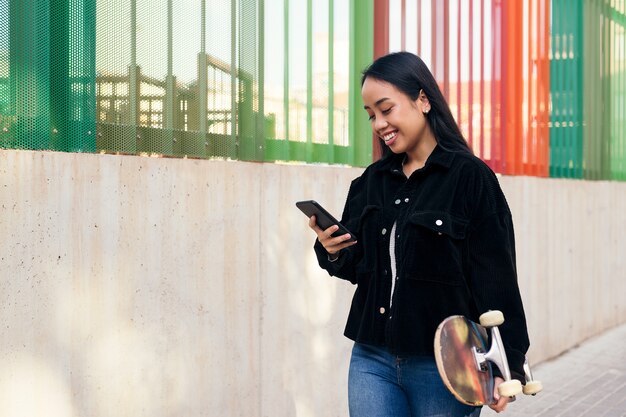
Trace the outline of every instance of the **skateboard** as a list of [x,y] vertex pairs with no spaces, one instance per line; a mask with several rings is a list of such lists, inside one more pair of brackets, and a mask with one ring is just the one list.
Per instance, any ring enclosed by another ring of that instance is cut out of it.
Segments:
[[542,390],[542,382],[534,380],[527,359],[524,365],[526,383],[523,387],[521,382],[512,378],[498,326],[504,322],[504,315],[499,311],[490,311],[480,316],[480,325],[462,316],[452,316],[445,319],[437,328],[434,341],[435,357],[438,370],[443,382],[456,399],[465,404],[475,406],[489,405],[495,403],[494,394],[494,382],[493,365],[497,366],[505,381],[498,386],[498,392],[500,396],[509,396],[513,402],[516,395],[522,392],[528,395],[535,395]]

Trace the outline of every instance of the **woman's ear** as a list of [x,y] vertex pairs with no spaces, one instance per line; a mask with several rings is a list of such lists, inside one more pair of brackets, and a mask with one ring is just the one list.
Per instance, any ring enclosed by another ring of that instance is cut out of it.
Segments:
[[431,106],[428,98],[422,89],[421,89],[418,97],[417,102],[421,109],[421,110],[424,114],[428,114],[429,110],[430,112]]

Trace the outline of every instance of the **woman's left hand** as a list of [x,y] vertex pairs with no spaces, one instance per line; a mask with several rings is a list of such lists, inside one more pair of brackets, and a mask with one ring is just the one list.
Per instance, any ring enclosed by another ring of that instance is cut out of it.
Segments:
[[499,413],[505,410],[509,401],[509,397],[500,396],[498,392],[498,387],[504,380],[499,377],[495,377],[494,384],[494,399],[497,401],[493,404],[490,404],[489,407],[493,410]]

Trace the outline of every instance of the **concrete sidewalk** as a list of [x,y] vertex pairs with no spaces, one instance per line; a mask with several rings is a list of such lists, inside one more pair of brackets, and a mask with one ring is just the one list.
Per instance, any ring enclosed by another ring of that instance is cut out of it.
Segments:
[[[626,323],[608,331],[587,341],[557,358],[534,367],[532,376],[543,383],[544,390],[535,397],[519,395],[516,402],[510,404],[505,412],[499,415],[507,417],[549,416],[626,417]],[[484,406],[481,416],[494,416],[498,414]]]

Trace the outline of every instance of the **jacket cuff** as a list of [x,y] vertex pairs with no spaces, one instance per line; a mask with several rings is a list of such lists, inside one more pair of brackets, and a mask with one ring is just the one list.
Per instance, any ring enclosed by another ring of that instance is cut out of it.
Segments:
[[316,238],[314,248],[320,267],[328,271],[327,272],[334,277],[338,271],[344,266],[346,257],[343,250],[337,253],[338,257],[334,260],[331,260],[330,255]]

